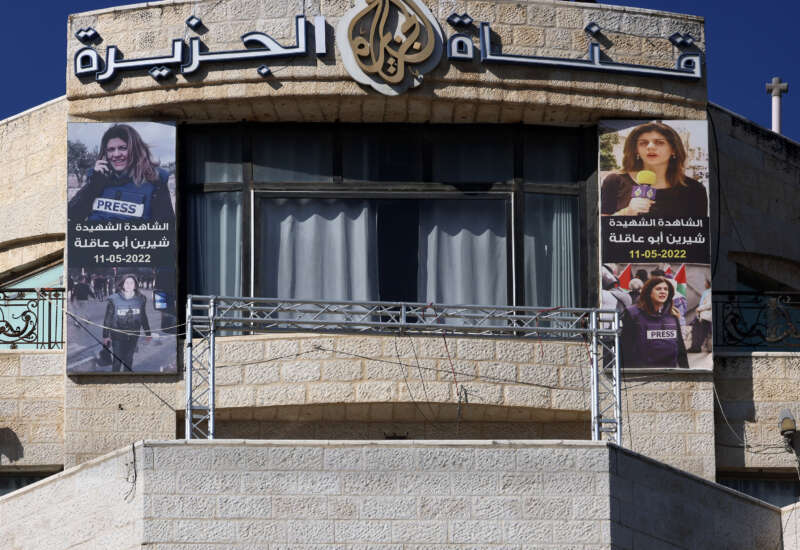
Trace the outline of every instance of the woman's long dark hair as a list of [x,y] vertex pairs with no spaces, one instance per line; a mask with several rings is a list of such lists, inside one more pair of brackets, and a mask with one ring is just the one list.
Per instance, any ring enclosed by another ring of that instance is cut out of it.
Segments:
[[104,133],[101,140],[100,151],[101,158],[105,158],[107,145],[110,140],[116,138],[120,139],[128,145],[128,166],[126,170],[135,184],[139,185],[145,181],[158,182],[158,173],[156,169],[156,165],[152,160],[150,150],[137,131],[128,124],[115,124]]
[[636,304],[639,308],[650,314],[656,314],[661,313],[654,304],[651,296],[653,288],[659,284],[663,283],[667,285],[668,291],[668,295],[665,306],[672,315],[679,318],[679,313],[673,305],[673,300],[675,291],[673,286],[667,278],[656,276],[647,280],[640,291],[640,294]]
[[674,156],[670,158],[666,174],[667,183],[672,187],[679,185],[686,186],[684,173],[687,154],[681,138],[673,128],[661,122],[653,121],[634,128],[625,140],[623,154],[622,171],[627,173],[640,171],[645,168],[642,159],[637,157],[637,146],[639,138],[643,133],[654,132],[661,134],[671,146]]

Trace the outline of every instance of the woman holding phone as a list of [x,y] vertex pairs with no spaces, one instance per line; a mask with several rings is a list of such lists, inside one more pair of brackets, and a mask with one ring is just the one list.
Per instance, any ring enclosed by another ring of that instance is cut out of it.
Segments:
[[87,175],[87,183],[70,201],[68,209],[70,218],[74,221],[84,220],[89,222],[124,221],[135,223],[152,221],[174,223],[175,217],[167,184],[169,175],[167,171],[157,166],[147,145],[136,130],[128,124],[115,124],[104,133],[101,140],[99,157]]

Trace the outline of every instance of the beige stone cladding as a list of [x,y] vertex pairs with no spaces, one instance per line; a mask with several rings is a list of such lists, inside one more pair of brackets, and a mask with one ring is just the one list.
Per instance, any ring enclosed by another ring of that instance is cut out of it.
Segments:
[[[325,15],[328,25],[328,54],[318,59],[312,54],[288,60],[266,61],[273,73],[265,79],[256,70],[264,61],[203,65],[197,73],[158,83],[145,70],[126,74],[106,85],[76,78],[73,67],[75,53],[84,46],[73,36],[78,29],[90,26],[99,32],[105,44],[117,45],[127,60],[167,54],[172,40],[199,36],[211,51],[242,49],[240,35],[257,29],[288,45],[295,42],[293,16],[301,11],[295,0],[208,0],[151,2],[72,15],[68,21],[67,88],[71,114],[92,119],[163,118],[182,120],[340,121],[357,122],[523,123],[536,124],[590,123],[603,118],[705,118],[706,78],[699,81],[592,71],[481,64],[478,60],[450,63],[445,57],[419,88],[397,97],[387,98],[360,86],[346,73],[332,35],[340,17],[354,5],[351,0],[316,0],[302,4],[306,16]],[[504,53],[576,59],[587,58],[589,38],[583,27],[592,21],[602,28],[601,51],[613,62],[673,68],[680,51],[667,40],[675,31],[692,35],[700,52],[705,50],[704,22],[700,17],[599,4],[567,4],[551,0],[503,1],[424,0],[447,35],[460,31],[445,22],[450,13],[469,13],[477,22],[488,21]],[[200,17],[208,30],[200,36],[186,27],[185,21],[191,14]],[[477,25],[466,31],[478,46]],[[102,57],[106,48],[97,48]]]
[[142,449],[137,449],[137,460],[133,459],[133,446],[129,444],[125,447],[93,461],[45,479],[0,498],[0,542],[3,548],[11,550],[53,550],[81,548],[87,550],[132,550],[141,548],[142,517],[144,484],[139,480]]
[[[255,437],[274,437],[280,421],[293,423],[282,427],[292,433],[314,438],[322,430],[330,430],[328,437],[338,437],[348,432],[347,422],[410,422],[408,429],[372,426],[373,436],[383,430],[428,438],[440,431],[499,437],[536,437],[589,438],[588,417],[590,406],[588,347],[583,342],[545,342],[522,339],[290,334],[269,336],[216,338],[216,406],[221,412],[222,434]],[[79,463],[140,438],[171,438],[176,436],[176,415],[186,405],[183,376],[118,377],[104,376],[73,376],[65,381],[65,450],[67,466]],[[324,422],[323,428],[307,423]]]
[[713,391],[713,377],[711,372],[674,371],[666,373],[627,373],[623,375],[621,390],[621,401],[623,417],[622,441],[624,446],[644,455],[710,480],[716,480],[715,450],[714,445],[715,437]]
[[[271,337],[233,337],[217,340],[216,366],[218,390],[216,404],[220,407],[369,403],[408,403],[421,402],[454,404],[459,402],[459,387],[476,404],[499,407],[507,411],[514,407],[570,411],[585,411],[589,409],[589,359],[587,345],[582,342],[548,342],[516,339],[427,336],[423,337],[338,335],[322,336],[297,334]],[[502,412],[492,412],[492,420],[509,420]]]
[[[762,352],[749,354],[726,354],[715,357],[715,383],[721,404],[717,413],[716,422],[718,467],[722,470],[734,471],[744,468],[767,468],[794,474],[797,462],[795,454],[784,449],[784,441],[778,429],[779,414],[783,408],[789,410],[800,419],[800,353]],[[800,444],[795,437],[795,450]]]
[[[21,265],[27,264],[62,248],[66,221],[66,152],[67,100],[62,97],[41,105],[0,122],[0,196],[2,200],[0,211],[0,273]],[[43,236],[50,240],[46,243],[38,242]]]
[[144,438],[174,439],[176,435],[176,411],[185,408],[184,385],[180,376],[77,376],[65,377],[64,388],[65,413],[64,420],[64,465],[68,467],[82,463],[118,448]]
[[781,548],[781,509],[606,443],[549,441],[390,441],[386,442],[217,440],[187,443],[148,441],[125,448],[0,498],[0,538],[16,550],[83,548],[140,548],[172,549],[198,547],[225,549],[290,547],[319,549],[385,547],[461,549],[466,548],[579,548],[583,550],[650,548],[724,548],[728,549]]
[[785,527],[783,535],[783,550],[800,550],[800,503],[792,505],[786,506],[782,508],[782,522]]
[[63,354],[51,351],[34,351],[0,350],[0,472],[24,469],[42,472],[58,470],[64,462],[64,399]]

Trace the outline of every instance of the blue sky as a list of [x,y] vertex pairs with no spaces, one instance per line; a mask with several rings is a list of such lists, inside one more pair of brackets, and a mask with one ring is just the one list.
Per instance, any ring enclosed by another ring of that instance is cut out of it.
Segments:
[[[800,17],[800,6],[792,0],[762,0],[758,2],[738,0],[616,0],[606,3],[700,15],[706,18],[708,79],[710,100],[767,127],[771,124],[770,98],[765,91],[765,83],[775,75],[790,83],[790,91],[783,99],[783,134],[800,142],[800,66],[796,24]],[[138,2],[121,0],[42,0],[22,2],[3,2],[3,13],[8,24],[0,35],[0,54],[6,73],[0,104],[0,120],[63,94],[65,90],[66,60],[66,23],[68,14]]]

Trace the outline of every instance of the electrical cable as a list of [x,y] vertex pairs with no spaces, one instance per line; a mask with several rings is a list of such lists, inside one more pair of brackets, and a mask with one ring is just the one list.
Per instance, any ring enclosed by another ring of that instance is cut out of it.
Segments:
[[[132,368],[113,353],[113,351],[106,346],[87,328],[82,323],[78,323],[79,327],[84,329],[90,336],[93,339],[99,344],[109,350],[115,360],[116,358],[121,365],[132,373],[134,373]],[[174,412],[178,411],[170,405],[170,404],[144,382],[137,381],[151,393],[164,405]]]
[[[721,400],[716,389],[716,385],[712,383],[712,388],[714,396],[722,417],[731,432],[740,443],[739,445],[734,445],[715,442],[716,446],[731,448],[739,448],[750,454],[762,454],[766,455],[775,454],[784,454],[785,450],[784,447],[775,445],[751,445],[746,440],[746,434],[743,429],[744,438],[740,437],[733,427],[725,414]],[[765,451],[771,449],[781,449],[782,452],[769,453]],[[762,450],[752,450],[754,449],[764,449]]]
[[[501,382],[550,389],[565,389],[561,387],[531,382],[526,382],[500,377],[485,375],[474,375],[470,373],[456,370],[456,374],[468,377],[473,377],[480,380],[488,381]],[[414,367],[406,363],[393,361],[347,352],[319,347],[320,351],[328,351],[363,359],[392,364],[398,364],[408,367]],[[442,373],[450,374],[450,371],[431,367],[420,366],[421,369]],[[584,392],[589,391],[588,389],[583,389]]]
[[[413,393],[408,382],[407,374],[405,366],[401,366],[400,369],[410,398],[415,407],[422,416],[426,422],[430,423],[432,422],[427,416],[414,398]],[[398,359],[398,366],[402,365],[399,352],[397,345],[396,336],[394,342],[396,354]],[[430,399],[427,396],[429,408],[431,408]]]
[[[425,395],[426,403],[428,403],[429,412],[433,415],[432,403],[428,393],[423,374],[422,373],[414,344],[413,339],[409,339],[409,343],[413,351],[419,374],[421,384]],[[395,333],[394,338],[394,342],[395,352],[399,362],[401,362],[397,341],[397,336]],[[411,397],[411,391],[406,381],[406,385]],[[405,367],[400,367],[403,371],[405,378]]]

